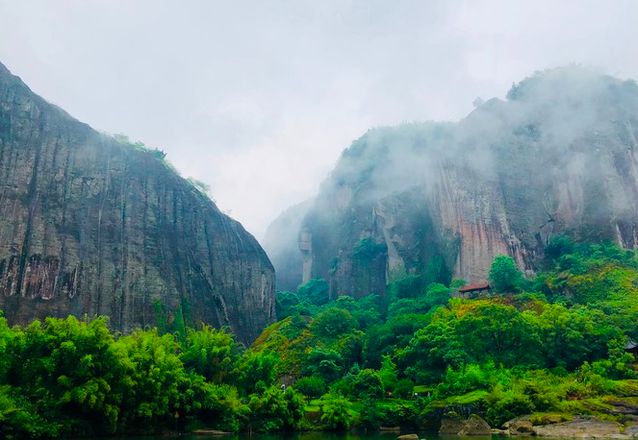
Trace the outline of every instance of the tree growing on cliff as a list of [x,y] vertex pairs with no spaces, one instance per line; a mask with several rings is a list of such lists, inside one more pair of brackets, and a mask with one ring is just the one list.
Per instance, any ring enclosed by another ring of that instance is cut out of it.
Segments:
[[516,265],[515,261],[511,257],[504,255],[495,256],[490,269],[489,276],[490,283],[493,290],[500,293],[505,292],[513,292],[518,291],[521,283],[523,279],[522,274]]

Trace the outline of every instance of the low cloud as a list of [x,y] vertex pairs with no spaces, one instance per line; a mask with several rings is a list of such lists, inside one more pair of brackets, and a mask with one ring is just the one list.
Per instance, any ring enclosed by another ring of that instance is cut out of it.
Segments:
[[124,133],[149,145],[162,148],[184,176],[192,176],[211,185],[212,197],[260,239],[268,223],[285,207],[312,196],[343,150],[370,127],[411,121],[457,120],[471,111],[474,98],[503,97],[513,83],[537,70],[573,62],[596,67],[619,77],[638,77],[638,29],[635,25],[638,3],[633,1],[536,1],[532,2],[490,1],[326,1],[233,2],[81,1],[60,2],[0,0],[0,59],[38,93],[94,127],[113,133]]

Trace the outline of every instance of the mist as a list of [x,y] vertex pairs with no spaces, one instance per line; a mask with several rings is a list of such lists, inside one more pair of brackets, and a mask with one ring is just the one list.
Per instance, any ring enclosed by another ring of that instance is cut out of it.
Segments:
[[[496,252],[506,252],[516,257],[519,266],[534,272],[535,255],[540,254],[555,231],[580,234],[596,233],[590,240],[611,239],[628,246],[638,206],[636,200],[635,176],[638,124],[638,86],[634,80],[622,80],[605,74],[602,70],[571,65],[537,72],[512,85],[504,99],[475,100],[475,108],[457,123],[445,122],[406,123],[370,129],[343,152],[335,168],[323,182],[318,196],[307,204],[288,210],[269,228],[264,245],[278,271],[280,288],[293,289],[299,282],[302,255],[297,244],[300,230],[312,234],[312,257],[316,277],[332,277],[338,267],[331,261],[344,261],[345,284],[357,277],[349,273],[356,264],[349,259],[362,239],[370,238],[388,248],[388,271],[421,273],[428,254],[446,255],[448,270],[474,278],[480,276]],[[477,252],[486,254],[473,260],[481,263],[464,271],[462,252]]]
[[638,3],[631,1],[567,1],[563,2],[455,1],[242,2],[70,1],[65,2],[0,0],[0,60],[39,94],[96,128],[111,133],[121,133],[163,150],[182,175],[205,182],[220,208],[240,221],[260,239],[269,223],[285,208],[314,196],[344,149],[370,128],[414,121],[457,121],[473,110],[474,98],[504,98],[512,83],[537,70],[574,63],[594,67],[621,78],[638,78],[638,30],[635,25]]

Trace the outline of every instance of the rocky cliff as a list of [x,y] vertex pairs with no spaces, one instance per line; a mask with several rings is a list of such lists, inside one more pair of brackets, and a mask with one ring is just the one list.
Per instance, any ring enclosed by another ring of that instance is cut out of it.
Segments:
[[129,144],[97,132],[31,92],[27,86],[0,64],[0,308],[11,323],[24,323],[38,317],[75,315],[80,316],[108,315],[113,328],[127,331],[135,327],[176,321],[194,324],[201,321],[217,326],[228,326],[244,341],[251,341],[263,327],[274,320],[274,271],[267,257],[255,239],[238,223],[220,212],[209,198],[173,171],[160,152]]
[[[300,249],[299,244],[302,222],[308,210],[313,202],[309,200],[289,208],[270,224],[264,236],[263,245],[274,266],[278,268],[276,286],[277,290],[294,290],[302,283],[304,262],[309,256],[307,251]],[[310,268],[310,264],[305,266]]]
[[457,277],[472,281],[484,279],[495,254],[510,254],[523,270],[535,271],[550,237],[559,233],[590,241],[612,240],[631,248],[638,246],[638,86],[632,81],[623,81],[578,67],[568,67],[538,73],[512,87],[505,100],[496,99],[477,103],[477,109],[457,123],[424,123],[372,129],[344,151],[336,167],[325,182],[296,234],[303,232],[311,248],[309,276],[330,279],[332,294],[383,293],[388,282],[405,274],[421,274],[425,282],[444,281]]

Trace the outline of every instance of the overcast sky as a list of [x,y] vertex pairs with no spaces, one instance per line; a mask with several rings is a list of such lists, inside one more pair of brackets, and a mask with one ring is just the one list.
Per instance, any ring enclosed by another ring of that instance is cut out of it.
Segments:
[[267,225],[286,207],[312,196],[345,147],[371,127],[420,120],[457,120],[471,111],[474,98],[504,97],[511,84],[540,69],[573,63],[600,68],[622,78],[638,78],[638,1],[424,1],[323,1],[228,1],[0,0],[0,60],[39,94],[95,128],[112,133],[120,133],[166,151],[170,160],[185,177],[192,176],[209,184],[218,207],[240,221],[260,239]]

